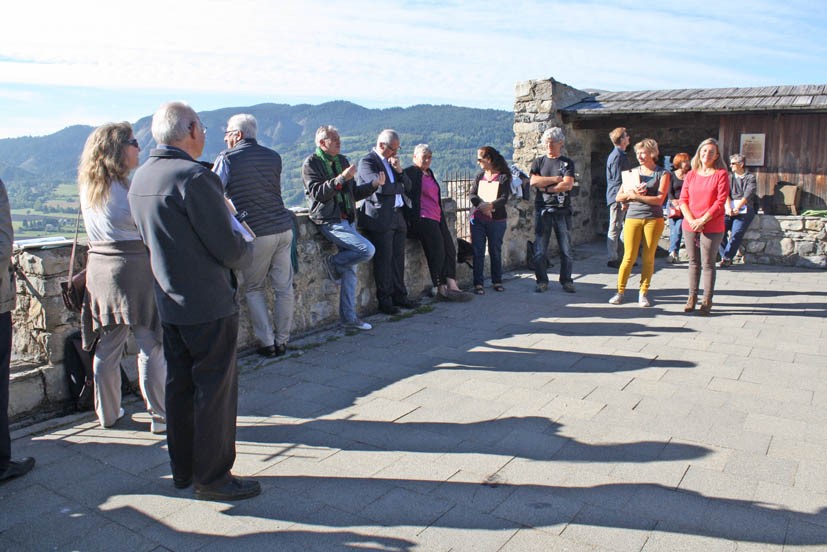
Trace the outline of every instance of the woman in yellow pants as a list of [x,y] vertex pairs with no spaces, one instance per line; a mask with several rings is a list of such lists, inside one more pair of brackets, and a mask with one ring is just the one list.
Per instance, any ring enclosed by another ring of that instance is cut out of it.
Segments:
[[648,296],[648,291],[654,271],[654,261],[659,239],[664,228],[663,208],[670,182],[670,173],[658,167],[655,162],[660,154],[656,140],[648,138],[634,145],[634,149],[640,166],[632,170],[617,195],[616,200],[627,205],[627,212],[624,225],[624,255],[618,274],[617,293],[609,300],[610,304],[618,305],[622,303],[628,278],[638,255],[638,251],[642,246],[642,266],[638,304],[642,307],[651,307],[651,301]]

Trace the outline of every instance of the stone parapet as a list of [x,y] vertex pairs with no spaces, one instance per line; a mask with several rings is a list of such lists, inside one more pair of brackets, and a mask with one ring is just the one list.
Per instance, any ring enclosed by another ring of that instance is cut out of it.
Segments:
[[[14,325],[12,378],[9,413],[13,419],[42,410],[55,410],[68,400],[63,365],[63,349],[67,336],[79,329],[79,315],[66,311],[60,295],[60,281],[66,281],[71,248],[64,246],[16,252],[15,259],[18,269],[18,303],[13,315]],[[326,255],[335,253],[336,249],[321,233],[305,214],[297,214],[297,247],[298,269],[294,278],[296,304],[293,331],[294,337],[338,324],[339,287],[329,279],[320,261]],[[533,209],[526,201],[512,200],[508,206],[509,222],[503,261],[507,270],[525,264],[525,239],[531,239]],[[419,241],[408,239],[406,246],[406,285],[413,298],[432,288],[426,260]],[[376,312],[377,306],[371,262],[358,266],[357,311],[367,314]],[[255,343],[245,301],[242,297],[238,343],[240,350],[252,347]],[[138,350],[130,339],[123,367],[133,380],[137,378],[134,356]],[[467,287],[472,283],[472,271],[465,265],[458,265],[457,276],[460,285]],[[450,199],[444,201],[449,228],[456,228],[456,203]],[[79,268],[84,264],[86,247],[78,246]],[[268,293],[272,305],[273,293]]]
[[750,263],[793,266],[827,269],[827,219],[820,217],[788,216],[779,216],[758,214],[745,234],[742,244],[745,262]]

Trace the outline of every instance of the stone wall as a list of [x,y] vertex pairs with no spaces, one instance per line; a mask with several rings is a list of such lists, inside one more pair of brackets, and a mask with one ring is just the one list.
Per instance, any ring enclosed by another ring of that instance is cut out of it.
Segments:
[[562,128],[566,136],[563,154],[573,160],[575,165],[575,187],[572,192],[573,224],[572,237],[574,244],[592,241],[599,225],[594,218],[593,203],[604,199],[595,193],[592,172],[591,154],[600,138],[594,130],[574,130],[571,125],[564,123],[558,115],[559,110],[578,102],[591,95],[552,79],[519,82],[515,87],[514,162],[527,173],[534,158],[547,154],[539,140],[546,129],[557,126]]
[[745,262],[750,263],[794,266],[827,269],[827,219],[819,217],[759,215],[753,221],[745,234],[742,244]]
[[[63,348],[66,337],[79,328],[79,316],[66,310],[60,296],[60,282],[66,280],[71,247],[58,247],[49,249],[30,250],[17,253],[14,258],[18,266],[18,304],[13,314],[14,324],[12,380],[9,414],[14,419],[39,410],[54,410],[68,399],[63,366]],[[304,213],[297,216],[298,236],[297,248],[299,269],[294,278],[296,301],[293,335],[298,336],[338,324],[339,287],[330,280],[320,262],[324,255],[335,253],[335,248],[320,232]],[[527,201],[513,200],[508,205],[509,220],[503,253],[503,263],[506,270],[525,266],[525,241],[532,238],[533,207]],[[406,247],[406,285],[413,298],[432,288],[426,261],[419,241],[408,240]],[[376,313],[377,307],[371,262],[358,266],[357,310],[366,315]],[[241,350],[255,345],[245,303],[242,299],[238,344]],[[457,279],[461,286],[470,287],[472,280],[472,270],[464,264],[457,266]],[[130,341],[124,366],[128,374],[135,380],[135,345]],[[454,228],[456,217],[456,203],[452,200],[445,200],[445,210],[450,228]],[[85,247],[79,247],[79,258],[85,259]]]

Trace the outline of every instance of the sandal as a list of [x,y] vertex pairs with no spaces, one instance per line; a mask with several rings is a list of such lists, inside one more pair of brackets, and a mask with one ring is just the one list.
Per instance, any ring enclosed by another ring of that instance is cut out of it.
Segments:
[[485,293],[485,291],[483,285],[475,285],[474,288],[474,293],[478,295],[484,295]]
[[493,284],[493,287],[494,291],[498,292],[502,292],[505,290],[504,286],[500,283],[496,283],[498,284]]

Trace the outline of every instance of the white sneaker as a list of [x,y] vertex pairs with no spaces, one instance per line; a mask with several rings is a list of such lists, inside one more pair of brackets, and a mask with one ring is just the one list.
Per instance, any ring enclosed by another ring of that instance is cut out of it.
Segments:
[[623,293],[619,292],[612,296],[612,297],[608,302],[613,305],[619,305],[622,303],[623,299]]
[[357,318],[355,321],[349,322],[344,323],[343,326],[347,329],[356,329],[366,331],[372,329],[372,325]]
[[646,293],[640,293],[638,302],[641,307],[651,307],[651,303],[649,299],[648,298]]
[[152,419],[151,424],[150,430],[152,434],[161,434],[166,433],[167,428],[166,423]]

